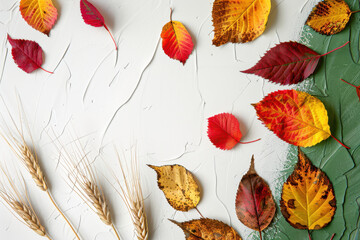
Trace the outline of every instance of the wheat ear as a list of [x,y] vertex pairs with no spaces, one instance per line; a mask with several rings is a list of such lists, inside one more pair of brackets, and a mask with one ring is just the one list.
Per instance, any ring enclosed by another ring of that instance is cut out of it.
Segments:
[[[4,180],[0,182],[0,197],[3,201],[3,202],[14,215],[15,217],[28,227],[34,231],[39,235],[50,239],[45,230],[45,227],[41,223],[31,204],[27,194],[25,198],[21,196],[20,192],[13,181],[11,180],[7,171],[0,167],[2,172],[6,179],[6,184]],[[27,192],[24,187],[25,194]]]
[[[135,229],[135,233],[138,240],[148,240],[148,224],[145,209],[143,196],[140,182],[140,178],[137,159],[136,154],[132,152],[131,157],[131,167],[130,176],[126,176],[125,171],[120,158],[119,154],[117,154],[120,166],[122,178],[124,183],[125,187],[122,186],[119,179],[113,174],[120,189],[119,193],[127,208],[131,217]],[[126,169],[128,170],[127,164]]]
[[65,147],[59,143],[61,147],[56,146],[61,154],[61,148],[63,150],[64,154],[59,155],[62,159],[61,163],[67,173],[69,181],[69,185],[71,185],[75,191],[89,207],[93,211],[97,214],[103,223],[111,227],[118,240],[120,240],[120,237],[116,229],[111,216],[111,212],[104,193],[96,175],[96,171],[90,162],[80,142],[80,140],[76,140],[72,142],[71,148],[71,152],[67,151]]
[[[6,132],[2,129],[0,133],[1,136],[9,146],[15,154],[21,161],[32,177],[35,183],[41,190],[46,192],[50,200],[69,226],[75,235],[78,240],[81,240],[76,231],[70,222],[58,206],[52,196],[47,183],[43,172],[40,166],[37,153],[34,146],[33,151],[28,145],[24,137],[22,123],[20,130],[17,126],[15,121],[11,115],[9,110],[5,104],[7,110],[10,117],[12,123],[16,131],[20,137],[20,141],[12,135],[9,127],[5,124],[8,133],[10,134],[6,135],[2,133],[2,132]],[[27,121],[25,117],[24,121],[25,121],[26,128],[29,133],[32,144],[34,142],[30,132],[30,129]],[[19,109],[20,122],[22,122],[22,115],[23,113],[23,108],[21,112]]]

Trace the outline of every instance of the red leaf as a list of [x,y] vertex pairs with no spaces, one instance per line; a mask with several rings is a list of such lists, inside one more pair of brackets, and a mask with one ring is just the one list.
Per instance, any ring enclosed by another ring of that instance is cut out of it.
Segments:
[[250,169],[248,171],[242,178],[239,185],[237,193],[235,202],[236,212],[239,220],[245,225],[250,228],[254,230],[259,231],[261,240],[261,231],[265,229],[271,222],[275,214],[276,208],[274,200],[270,189],[268,185],[256,172],[254,168],[254,157],[252,156]]
[[271,81],[272,82],[284,85],[296,84],[303,81],[313,73],[319,61],[320,57],[324,56],[347,45],[349,42],[345,43],[344,45],[329,52],[321,55],[302,44],[295,42],[283,42],[270,49],[260,60],[256,65],[249,69],[241,72],[246,73],[255,74]]
[[39,68],[49,73],[53,73],[42,68],[41,66],[43,62],[43,51],[39,44],[33,41],[26,40],[20,39],[13,39],[8,35],[7,34],[7,38],[12,47],[12,55],[15,62],[18,66],[21,69],[27,73],[30,73]]
[[111,37],[115,45],[117,51],[117,46],[115,41],[110,31],[105,23],[104,17],[102,15],[93,4],[92,4],[87,0],[80,0],[80,7],[82,16],[85,23],[92,26],[97,27],[103,27],[107,30]]
[[[241,143],[240,141],[242,134],[240,130],[239,123],[235,116],[229,113],[222,113],[211,117],[208,120],[208,129],[207,133],[210,140],[217,148],[224,150],[229,150],[233,148],[237,143]],[[259,141],[259,139],[253,141],[247,142],[241,142],[244,143],[249,143]]]
[[172,13],[172,9],[171,8],[170,18],[170,22],[164,25],[161,34],[162,42],[162,46],[164,51],[170,58],[178,60],[182,63],[185,64],[185,63],[192,51],[194,45],[191,37],[189,33],[185,27],[181,22],[176,21],[172,21],[171,17]]
[[358,95],[358,96],[360,102],[360,86],[357,86],[350,83],[342,79],[341,80],[351,86],[355,87],[357,95]]

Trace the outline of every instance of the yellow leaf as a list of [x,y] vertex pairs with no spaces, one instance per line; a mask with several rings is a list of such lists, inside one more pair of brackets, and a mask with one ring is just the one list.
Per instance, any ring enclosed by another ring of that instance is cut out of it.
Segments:
[[241,240],[241,238],[235,230],[231,227],[227,225],[220,221],[206,218],[203,218],[180,223],[173,220],[169,220],[178,226],[182,229],[185,235],[187,240]]
[[332,35],[337,33],[343,30],[348,22],[352,13],[349,7],[344,0],[324,0],[326,1],[319,2],[314,8],[307,20],[306,24],[308,25],[316,31],[322,34],[328,35]]
[[314,166],[306,156],[299,149],[298,158],[298,162],[293,172],[284,184],[283,187],[281,199],[281,211],[286,220],[295,228],[312,230],[316,229],[320,229],[328,225],[332,221],[336,208],[336,201],[332,184],[324,172]]
[[24,19],[30,26],[39,31],[43,33],[48,35],[54,24],[57,19],[58,13],[51,0],[20,0],[20,10],[21,14]]
[[251,41],[257,38],[264,32],[270,11],[271,7],[271,0],[243,0],[239,1],[225,0],[215,0],[213,4],[212,16],[215,34],[213,41],[213,45],[219,46],[229,42],[237,43],[241,42],[243,43]]
[[164,192],[166,198],[171,206],[175,209],[181,211],[187,211],[196,207],[200,200],[200,188],[196,182],[194,177],[188,170],[183,167],[179,165],[169,165],[157,167],[158,166],[147,165],[157,172],[158,184],[159,188]]

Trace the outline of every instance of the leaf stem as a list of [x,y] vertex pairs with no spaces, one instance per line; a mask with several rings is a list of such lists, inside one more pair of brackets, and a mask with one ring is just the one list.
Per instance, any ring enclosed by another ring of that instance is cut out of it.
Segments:
[[357,11],[352,11],[351,14],[357,13],[360,12],[360,10],[355,10]]
[[49,190],[46,191],[46,192],[48,195],[51,201],[55,207],[65,220],[70,227],[73,232],[78,240],[80,240],[80,238],[73,227],[69,221],[59,208],[55,202],[52,196],[51,195]]
[[247,144],[259,141],[260,140],[262,139],[261,138],[247,142],[237,142],[240,144]]
[[349,149],[351,148],[347,146],[340,141],[332,135],[331,134],[329,135],[344,147],[347,149]]
[[358,86],[356,86],[342,79],[339,79],[342,81],[346,83],[351,86],[356,87],[354,88],[358,88]]
[[333,239],[335,235],[335,233],[334,233],[331,238],[330,240],[334,240]]
[[114,38],[106,24],[104,22],[104,26],[106,30],[107,30],[111,37],[114,43],[116,50],[117,52],[118,48],[116,42]]
[[260,240],[262,240],[262,232],[263,231],[259,230]]
[[170,8],[170,22],[172,22],[172,16],[173,10],[174,9]]
[[308,232],[309,240],[312,240],[311,237],[309,229]]
[[198,209],[196,206],[195,209],[199,214],[201,217],[201,218],[205,218],[204,217]]
[[327,55],[337,50],[342,48],[351,42],[349,41],[347,42],[341,46],[334,49],[324,54],[320,55],[320,57]]
[[113,223],[111,226],[118,240],[121,240],[119,235],[118,234],[118,233]]
[[39,68],[48,73],[53,74],[53,72],[46,70],[40,66]]

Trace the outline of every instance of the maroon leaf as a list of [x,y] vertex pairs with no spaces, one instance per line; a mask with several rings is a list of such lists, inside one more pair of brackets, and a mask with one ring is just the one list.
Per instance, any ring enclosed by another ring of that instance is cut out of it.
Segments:
[[313,73],[319,61],[320,57],[324,56],[347,45],[349,42],[345,43],[344,45],[329,52],[321,55],[302,44],[295,42],[283,42],[270,49],[260,60],[256,65],[249,69],[241,72],[246,73],[255,74],[271,81],[272,82],[284,85],[296,84],[303,81]]
[[360,102],[360,86],[357,86],[346,81],[342,79],[341,80],[351,86],[355,87],[357,95],[358,95],[359,100]]
[[7,38],[12,47],[12,55],[15,62],[18,66],[21,69],[27,73],[30,73],[39,68],[49,73],[53,73],[42,68],[41,66],[43,62],[43,51],[39,44],[33,41],[26,40],[20,39],[13,39],[8,35],[7,34]]
[[80,0],[80,8],[83,19],[86,24],[96,27],[103,27],[107,30],[111,37],[115,45],[117,51],[117,45],[109,29],[105,23],[104,17],[102,15],[93,4],[92,4],[87,0]]
[[252,156],[250,169],[248,171],[242,178],[239,185],[236,197],[235,205],[238,218],[243,224],[250,228],[254,230],[259,231],[261,240],[261,231],[265,229],[271,222],[275,214],[276,208],[274,200],[269,187],[265,181],[257,174],[254,168],[254,156]]

